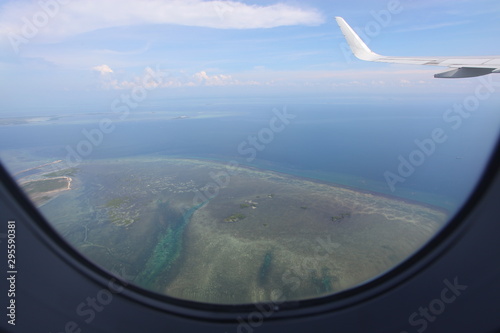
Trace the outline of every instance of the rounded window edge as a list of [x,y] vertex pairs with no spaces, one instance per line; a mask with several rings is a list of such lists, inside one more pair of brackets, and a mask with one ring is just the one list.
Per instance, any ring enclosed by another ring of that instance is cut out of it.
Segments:
[[42,241],[47,248],[77,272],[90,280],[97,286],[105,288],[111,285],[124,288],[117,295],[151,308],[177,316],[200,320],[233,323],[243,316],[257,311],[266,316],[265,320],[273,321],[294,317],[313,316],[348,308],[376,297],[395,288],[416,276],[451,249],[473,223],[472,216],[481,200],[491,188],[494,179],[500,178],[500,140],[499,139],[483,173],[471,194],[459,210],[438,233],[416,252],[398,265],[386,272],[351,288],[327,296],[297,301],[270,302],[230,305],[204,303],[178,299],[146,290],[107,271],[84,256],[67,242],[46,220],[22,191],[3,166],[0,163],[0,176],[2,180],[2,191],[12,202],[16,209],[26,216],[26,225],[36,237]]

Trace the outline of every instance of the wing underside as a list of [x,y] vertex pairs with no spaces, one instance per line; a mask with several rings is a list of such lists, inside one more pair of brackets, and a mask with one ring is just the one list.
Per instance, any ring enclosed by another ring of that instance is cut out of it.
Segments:
[[450,70],[442,73],[435,74],[434,77],[439,78],[460,78],[480,76],[500,72],[500,57],[485,57],[481,56],[477,57],[404,57],[384,56],[373,52],[347,23],[342,17],[336,17],[336,20],[342,32],[354,55],[361,60],[379,62],[419,65],[426,65],[450,67]]

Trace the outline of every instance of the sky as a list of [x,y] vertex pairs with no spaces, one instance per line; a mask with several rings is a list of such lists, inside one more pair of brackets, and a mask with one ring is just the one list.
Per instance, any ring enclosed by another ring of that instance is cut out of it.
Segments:
[[0,2],[0,88],[4,97],[0,105],[0,116],[9,112],[63,105],[67,107],[89,105],[96,108],[108,106],[110,99],[135,88],[146,88],[150,96],[166,96],[191,98],[213,96],[230,97],[291,96],[342,98],[348,96],[382,95],[391,97],[426,94],[467,93],[477,84],[476,79],[448,80],[433,79],[433,74],[447,70],[440,67],[371,63],[360,61],[352,56],[333,16],[341,16],[362,35],[368,45],[377,53],[398,56],[433,56],[500,55],[500,2],[496,0],[386,0],[382,1],[366,0],[337,1],[313,0],[242,1],[160,0],[139,1],[125,0],[88,1],[80,0],[47,0],[33,1],[13,0]]

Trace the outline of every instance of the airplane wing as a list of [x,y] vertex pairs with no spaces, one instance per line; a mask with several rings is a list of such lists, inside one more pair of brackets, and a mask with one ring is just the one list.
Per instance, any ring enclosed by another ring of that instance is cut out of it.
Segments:
[[335,17],[336,20],[342,32],[354,55],[361,60],[379,62],[422,65],[446,66],[453,69],[440,73],[434,75],[435,78],[462,78],[486,75],[492,73],[500,73],[500,56],[484,57],[485,56],[473,57],[397,57],[380,55],[374,52],[370,49],[347,23],[342,17]]

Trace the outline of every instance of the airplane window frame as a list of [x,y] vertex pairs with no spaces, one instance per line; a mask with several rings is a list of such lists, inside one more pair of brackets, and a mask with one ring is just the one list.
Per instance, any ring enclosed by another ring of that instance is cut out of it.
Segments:
[[[330,295],[318,298],[296,301],[285,301],[272,309],[272,315],[265,320],[273,321],[291,317],[296,318],[314,315],[318,315],[351,307],[378,296],[390,289],[395,288],[418,274],[446,253],[462,237],[473,222],[467,218],[491,187],[494,179],[500,175],[500,136],[496,143],[481,177],[467,200],[454,217],[449,220],[442,230],[432,237],[427,244],[394,268],[355,287]],[[200,320],[210,321],[233,322],[240,316],[262,309],[262,305],[273,303],[225,305],[202,303],[174,298],[144,289],[111,274],[92,262],[67,243],[54,229],[27,197],[0,162],[0,180],[12,200],[26,215],[25,224],[51,251],[78,272],[102,287],[113,281],[126,286],[120,295],[135,302],[139,302],[148,307],[178,316]]]

